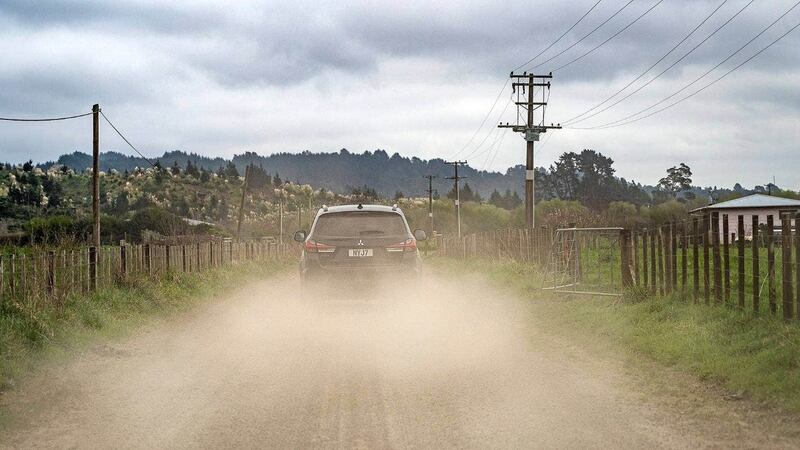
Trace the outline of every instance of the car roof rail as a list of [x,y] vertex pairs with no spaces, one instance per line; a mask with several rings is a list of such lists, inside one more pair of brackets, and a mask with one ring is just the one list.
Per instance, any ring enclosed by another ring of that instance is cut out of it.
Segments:
[[322,210],[325,212],[328,212],[328,206],[323,204],[322,206]]
[[392,205],[392,211],[397,211],[398,207],[398,203],[397,205],[396,203]]

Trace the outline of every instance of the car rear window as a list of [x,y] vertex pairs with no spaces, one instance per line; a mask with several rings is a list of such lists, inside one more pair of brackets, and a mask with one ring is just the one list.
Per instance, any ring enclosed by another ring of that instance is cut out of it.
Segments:
[[349,212],[333,213],[324,214],[319,217],[312,233],[318,237],[344,237],[385,236],[406,235],[408,232],[402,216],[396,213],[367,211],[363,212],[353,211]]

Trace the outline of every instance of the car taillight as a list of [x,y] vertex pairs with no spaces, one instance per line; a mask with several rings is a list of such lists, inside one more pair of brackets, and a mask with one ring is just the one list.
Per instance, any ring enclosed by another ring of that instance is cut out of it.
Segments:
[[320,243],[313,240],[309,239],[305,241],[304,247],[306,252],[313,253],[319,252],[320,253],[333,253],[337,247],[329,245]]
[[416,239],[411,238],[396,244],[388,245],[386,249],[389,252],[413,252],[417,250]]

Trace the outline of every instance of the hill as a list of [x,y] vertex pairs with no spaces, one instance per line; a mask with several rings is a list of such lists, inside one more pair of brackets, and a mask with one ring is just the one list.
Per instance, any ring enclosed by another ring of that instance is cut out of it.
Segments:
[[[172,167],[175,163],[184,168],[187,163],[213,171],[217,171],[231,161],[242,174],[248,164],[262,167],[269,173],[297,183],[323,187],[336,193],[350,193],[354,188],[366,186],[373,189],[382,197],[392,197],[398,190],[409,196],[424,195],[428,186],[424,175],[431,174],[439,177],[434,180],[434,188],[443,195],[452,188],[452,183],[444,178],[451,175],[452,168],[445,165],[442,159],[423,160],[415,157],[403,157],[396,153],[390,156],[384,150],[368,151],[358,154],[343,149],[336,153],[279,153],[267,156],[262,156],[252,152],[236,155],[230,160],[217,157],[213,158],[180,151],[169,151],[157,159],[163,167]],[[523,194],[524,167],[520,165],[508,169],[505,173],[482,171],[467,166],[461,169],[471,187],[486,199],[495,190],[502,192],[509,190]],[[150,163],[143,158],[129,156],[115,152],[103,152],[101,156],[101,170],[107,171],[114,169],[120,172],[149,167]],[[80,151],[60,156],[55,163],[51,162],[43,165],[45,169],[56,163],[80,172],[91,165],[91,156]]]

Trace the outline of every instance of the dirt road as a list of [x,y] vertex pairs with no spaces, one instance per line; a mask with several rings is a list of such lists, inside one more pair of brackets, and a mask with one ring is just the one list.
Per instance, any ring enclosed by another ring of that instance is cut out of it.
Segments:
[[431,278],[415,287],[399,280],[394,288],[418,293],[396,297],[387,286],[373,287],[372,294],[364,294],[356,282],[344,288],[358,294],[320,303],[299,300],[297,279],[289,277],[255,283],[205,305],[189,315],[152,326],[140,334],[115,343],[95,346],[71,362],[52,366],[2,398],[12,420],[0,434],[1,448],[308,448],[412,448],[473,447],[477,448],[696,447],[784,447],[798,444],[789,436],[776,436],[754,425],[746,413],[711,394],[692,392],[693,401],[674,401],[672,392],[646,384],[622,364],[593,354],[568,340],[540,330],[541,321],[525,303],[510,299],[481,281]]

